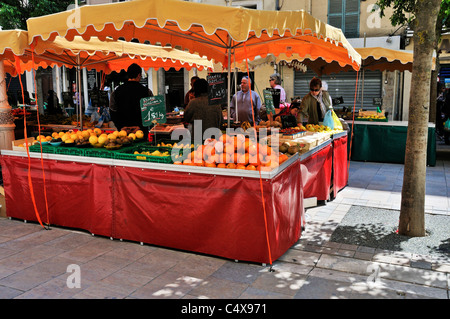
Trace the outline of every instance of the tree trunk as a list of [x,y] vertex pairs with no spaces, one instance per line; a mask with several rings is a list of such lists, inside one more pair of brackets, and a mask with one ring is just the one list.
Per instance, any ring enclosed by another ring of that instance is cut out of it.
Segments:
[[430,104],[429,121],[430,122],[437,124],[437,105],[438,87],[438,83],[437,79],[440,71],[440,67],[439,52],[438,48],[441,36],[442,30],[442,19],[438,16],[436,24],[436,36],[435,47],[434,49],[436,53],[435,64],[435,68],[432,72],[431,85]]
[[428,126],[430,98],[430,86],[433,50],[435,48],[436,36],[435,30],[437,17],[440,9],[441,0],[417,0],[415,8],[415,19],[412,26],[414,31],[414,60],[412,74],[411,89],[406,147],[405,154],[404,177],[403,181],[399,229],[399,234],[414,237],[425,236],[425,191],[427,148]]

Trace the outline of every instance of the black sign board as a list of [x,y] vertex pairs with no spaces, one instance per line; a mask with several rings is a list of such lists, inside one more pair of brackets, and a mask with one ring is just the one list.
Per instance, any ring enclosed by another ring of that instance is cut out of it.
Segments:
[[380,106],[382,105],[382,98],[378,97],[377,98],[373,98],[373,105]]
[[143,126],[151,126],[155,120],[158,123],[166,123],[166,109],[164,96],[159,95],[150,97],[144,98],[140,100],[141,113]]
[[208,88],[208,98],[209,104],[214,105],[227,104],[227,78],[226,74],[220,73],[212,73],[207,76]]

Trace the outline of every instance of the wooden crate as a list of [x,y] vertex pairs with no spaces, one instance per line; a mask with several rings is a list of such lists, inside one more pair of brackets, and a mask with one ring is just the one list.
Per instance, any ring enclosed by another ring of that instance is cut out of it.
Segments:
[[[25,144],[25,139],[18,139],[20,140],[16,140],[12,141],[12,150],[17,151],[26,151]],[[28,146],[34,145],[35,139],[34,137],[30,137],[26,140],[28,140]]]

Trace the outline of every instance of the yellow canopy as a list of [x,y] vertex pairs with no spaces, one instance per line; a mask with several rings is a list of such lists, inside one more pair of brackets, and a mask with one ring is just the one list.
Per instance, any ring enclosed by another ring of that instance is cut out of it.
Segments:
[[28,35],[26,31],[18,30],[0,30],[0,60],[4,61],[5,72],[6,72],[14,76],[16,75],[16,71],[14,66],[15,56],[22,56],[25,52],[28,47]]
[[52,40],[58,35],[72,41],[77,34],[87,40],[94,35],[104,41],[109,35],[114,39],[122,37],[126,40],[137,39],[142,42],[147,40],[154,44],[158,43],[182,48],[214,60],[227,67],[229,61],[235,60],[239,62],[247,58],[252,59],[256,56],[264,57],[269,53],[277,56],[282,53],[289,56],[295,53],[302,57],[308,56],[314,59],[321,58],[328,62],[335,61],[342,66],[348,65],[357,71],[361,61],[360,55],[350,45],[341,30],[319,21],[304,11],[271,11],[255,10],[237,7],[229,7],[171,0],[156,0],[148,1],[139,0],[109,4],[83,6],[76,9],[41,17],[31,18],[27,20],[30,43],[36,39]]
[[35,40],[31,45],[27,44],[28,40],[27,31],[13,30],[11,31],[0,31],[0,59],[4,60],[6,72],[15,75],[15,56],[20,58],[21,72],[29,71],[33,68],[53,66],[62,66],[73,67],[77,66],[89,69],[94,69],[108,73],[125,69],[132,63],[135,62],[145,69],[152,68],[163,68],[168,69],[172,67],[176,69],[185,68],[190,69],[194,67],[201,70],[204,68],[213,69],[213,63],[205,58],[183,51],[167,47],[156,46],[130,42],[109,40],[101,41],[95,38],[86,41],[79,37],[75,37],[73,41],[69,41],[61,37],[57,37],[52,41]]
[[[400,50],[396,50],[379,47],[369,47],[365,48],[354,48],[361,56],[362,62],[360,67],[369,70],[390,71],[404,71],[406,70],[412,72],[413,58],[413,53]],[[328,62],[321,58],[313,59],[310,57],[301,57],[296,54],[289,56],[285,54],[281,54],[277,57],[268,57],[259,59],[249,62],[249,67],[252,68],[256,67],[261,64],[273,62],[277,63],[282,61],[288,64],[288,65],[295,61],[297,65],[304,66],[312,70],[319,75],[343,72],[353,70],[349,65],[343,66],[340,65],[336,62]],[[238,69],[245,70],[245,64],[241,62],[238,66]]]

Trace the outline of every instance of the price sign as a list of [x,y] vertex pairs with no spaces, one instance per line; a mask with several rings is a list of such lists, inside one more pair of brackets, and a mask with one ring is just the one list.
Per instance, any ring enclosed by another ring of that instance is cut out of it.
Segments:
[[158,123],[166,123],[166,109],[164,96],[160,95],[156,95],[158,96],[147,97],[140,100],[141,113],[143,126],[151,126],[155,120]]
[[269,90],[263,90],[265,104],[266,112],[267,114],[271,114],[275,115],[276,114],[273,101],[273,96],[271,91]]
[[219,73],[213,73],[207,76],[208,88],[208,99],[210,105],[217,105],[226,103],[227,93],[227,79],[225,74]]

